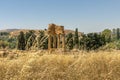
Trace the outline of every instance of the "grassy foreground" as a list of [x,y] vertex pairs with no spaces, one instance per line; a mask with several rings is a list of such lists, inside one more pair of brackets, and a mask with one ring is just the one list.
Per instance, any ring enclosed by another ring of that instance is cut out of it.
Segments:
[[[55,54],[57,53],[51,54],[47,54],[47,52],[40,51],[34,52],[36,51],[32,51],[26,52],[28,51],[23,52],[17,51],[17,56],[12,55],[8,55],[8,57],[3,58],[2,56],[0,59],[0,80],[120,80],[120,51],[107,52],[103,52],[101,51],[96,53],[94,52],[85,53],[87,52],[82,53],[80,51],[79,54],[72,54],[72,52],[68,54],[59,54],[61,53]],[[13,52],[15,52],[14,50]]]

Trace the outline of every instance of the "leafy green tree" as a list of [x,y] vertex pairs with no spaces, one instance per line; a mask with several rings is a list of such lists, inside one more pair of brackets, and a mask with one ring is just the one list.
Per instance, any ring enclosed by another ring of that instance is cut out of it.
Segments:
[[120,40],[119,40],[115,42],[116,46],[116,49],[119,50],[120,50]]
[[0,32],[0,36],[8,36],[10,34],[7,32]]
[[9,48],[12,49],[16,48],[16,43],[17,39],[14,37],[10,37],[12,38],[8,38],[7,42],[9,43]]
[[104,29],[106,30],[102,31],[102,36],[105,36],[105,40],[106,42],[110,42],[111,41],[111,37],[112,31],[108,29]]
[[76,49],[78,49],[79,45],[79,39],[78,32],[78,28],[76,28],[74,38],[74,44]]
[[66,45],[69,50],[73,49],[74,44],[73,41],[73,35],[74,34],[71,33],[67,34],[66,39],[67,37],[66,41]]
[[119,40],[120,38],[120,29],[118,27],[117,29],[117,40]]
[[86,35],[82,35],[84,36],[80,39],[80,43],[81,49],[88,50],[88,51],[91,50],[95,50],[104,45],[105,45],[105,37],[99,34],[95,33],[89,33]]
[[21,31],[17,39],[17,49],[21,50],[25,50],[25,40],[24,33]]

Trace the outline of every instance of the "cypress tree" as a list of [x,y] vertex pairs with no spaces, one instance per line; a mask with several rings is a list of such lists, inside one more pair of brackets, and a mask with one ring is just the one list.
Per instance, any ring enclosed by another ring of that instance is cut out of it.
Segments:
[[28,49],[28,50],[32,48],[30,47],[32,47],[36,37],[37,36],[33,33],[29,38],[26,45],[26,49]]
[[78,49],[79,45],[79,39],[78,32],[78,28],[76,28],[74,38],[74,44],[76,49]]
[[26,32],[25,37],[25,42],[27,45],[27,42],[31,35],[35,33],[34,32],[33,30],[29,30],[29,32]]
[[116,38],[116,29],[113,29],[112,32],[112,39],[115,40]]
[[70,50],[73,49],[73,43],[74,45],[73,40],[73,35],[74,34],[70,33],[65,37],[67,38],[66,41],[67,48]]
[[25,40],[24,33],[21,31],[17,39],[18,40],[17,45],[17,49],[21,50],[25,50]]
[[39,31],[39,35],[37,39],[37,44],[39,49],[47,49],[48,47],[48,40],[47,35],[46,37],[44,31]]
[[82,34],[81,36],[82,36],[79,41],[80,47],[81,50],[85,50],[86,46],[85,43],[87,38],[86,34]]

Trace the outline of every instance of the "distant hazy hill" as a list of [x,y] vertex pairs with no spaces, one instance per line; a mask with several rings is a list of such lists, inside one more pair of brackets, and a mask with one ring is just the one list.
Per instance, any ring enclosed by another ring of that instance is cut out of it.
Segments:
[[9,32],[18,31],[20,29],[3,29],[5,30],[0,30],[0,32]]
[[[29,29],[6,29],[4,30],[0,30],[0,32],[8,32],[12,35],[10,36],[17,36],[21,30],[22,31],[25,33],[29,31]],[[76,32],[72,30],[65,30],[65,34],[72,33],[74,34]],[[37,34],[39,30],[35,30],[36,35]],[[79,35],[81,35],[81,32],[79,32]]]

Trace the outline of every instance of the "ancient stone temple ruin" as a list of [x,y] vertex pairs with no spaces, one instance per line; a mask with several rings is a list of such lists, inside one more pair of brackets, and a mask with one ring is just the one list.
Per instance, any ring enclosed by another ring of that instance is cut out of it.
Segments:
[[55,24],[49,24],[48,27],[48,48],[49,50],[52,49],[56,49],[54,48],[59,49],[60,49],[60,48],[65,51],[65,37],[64,26],[60,26]]

